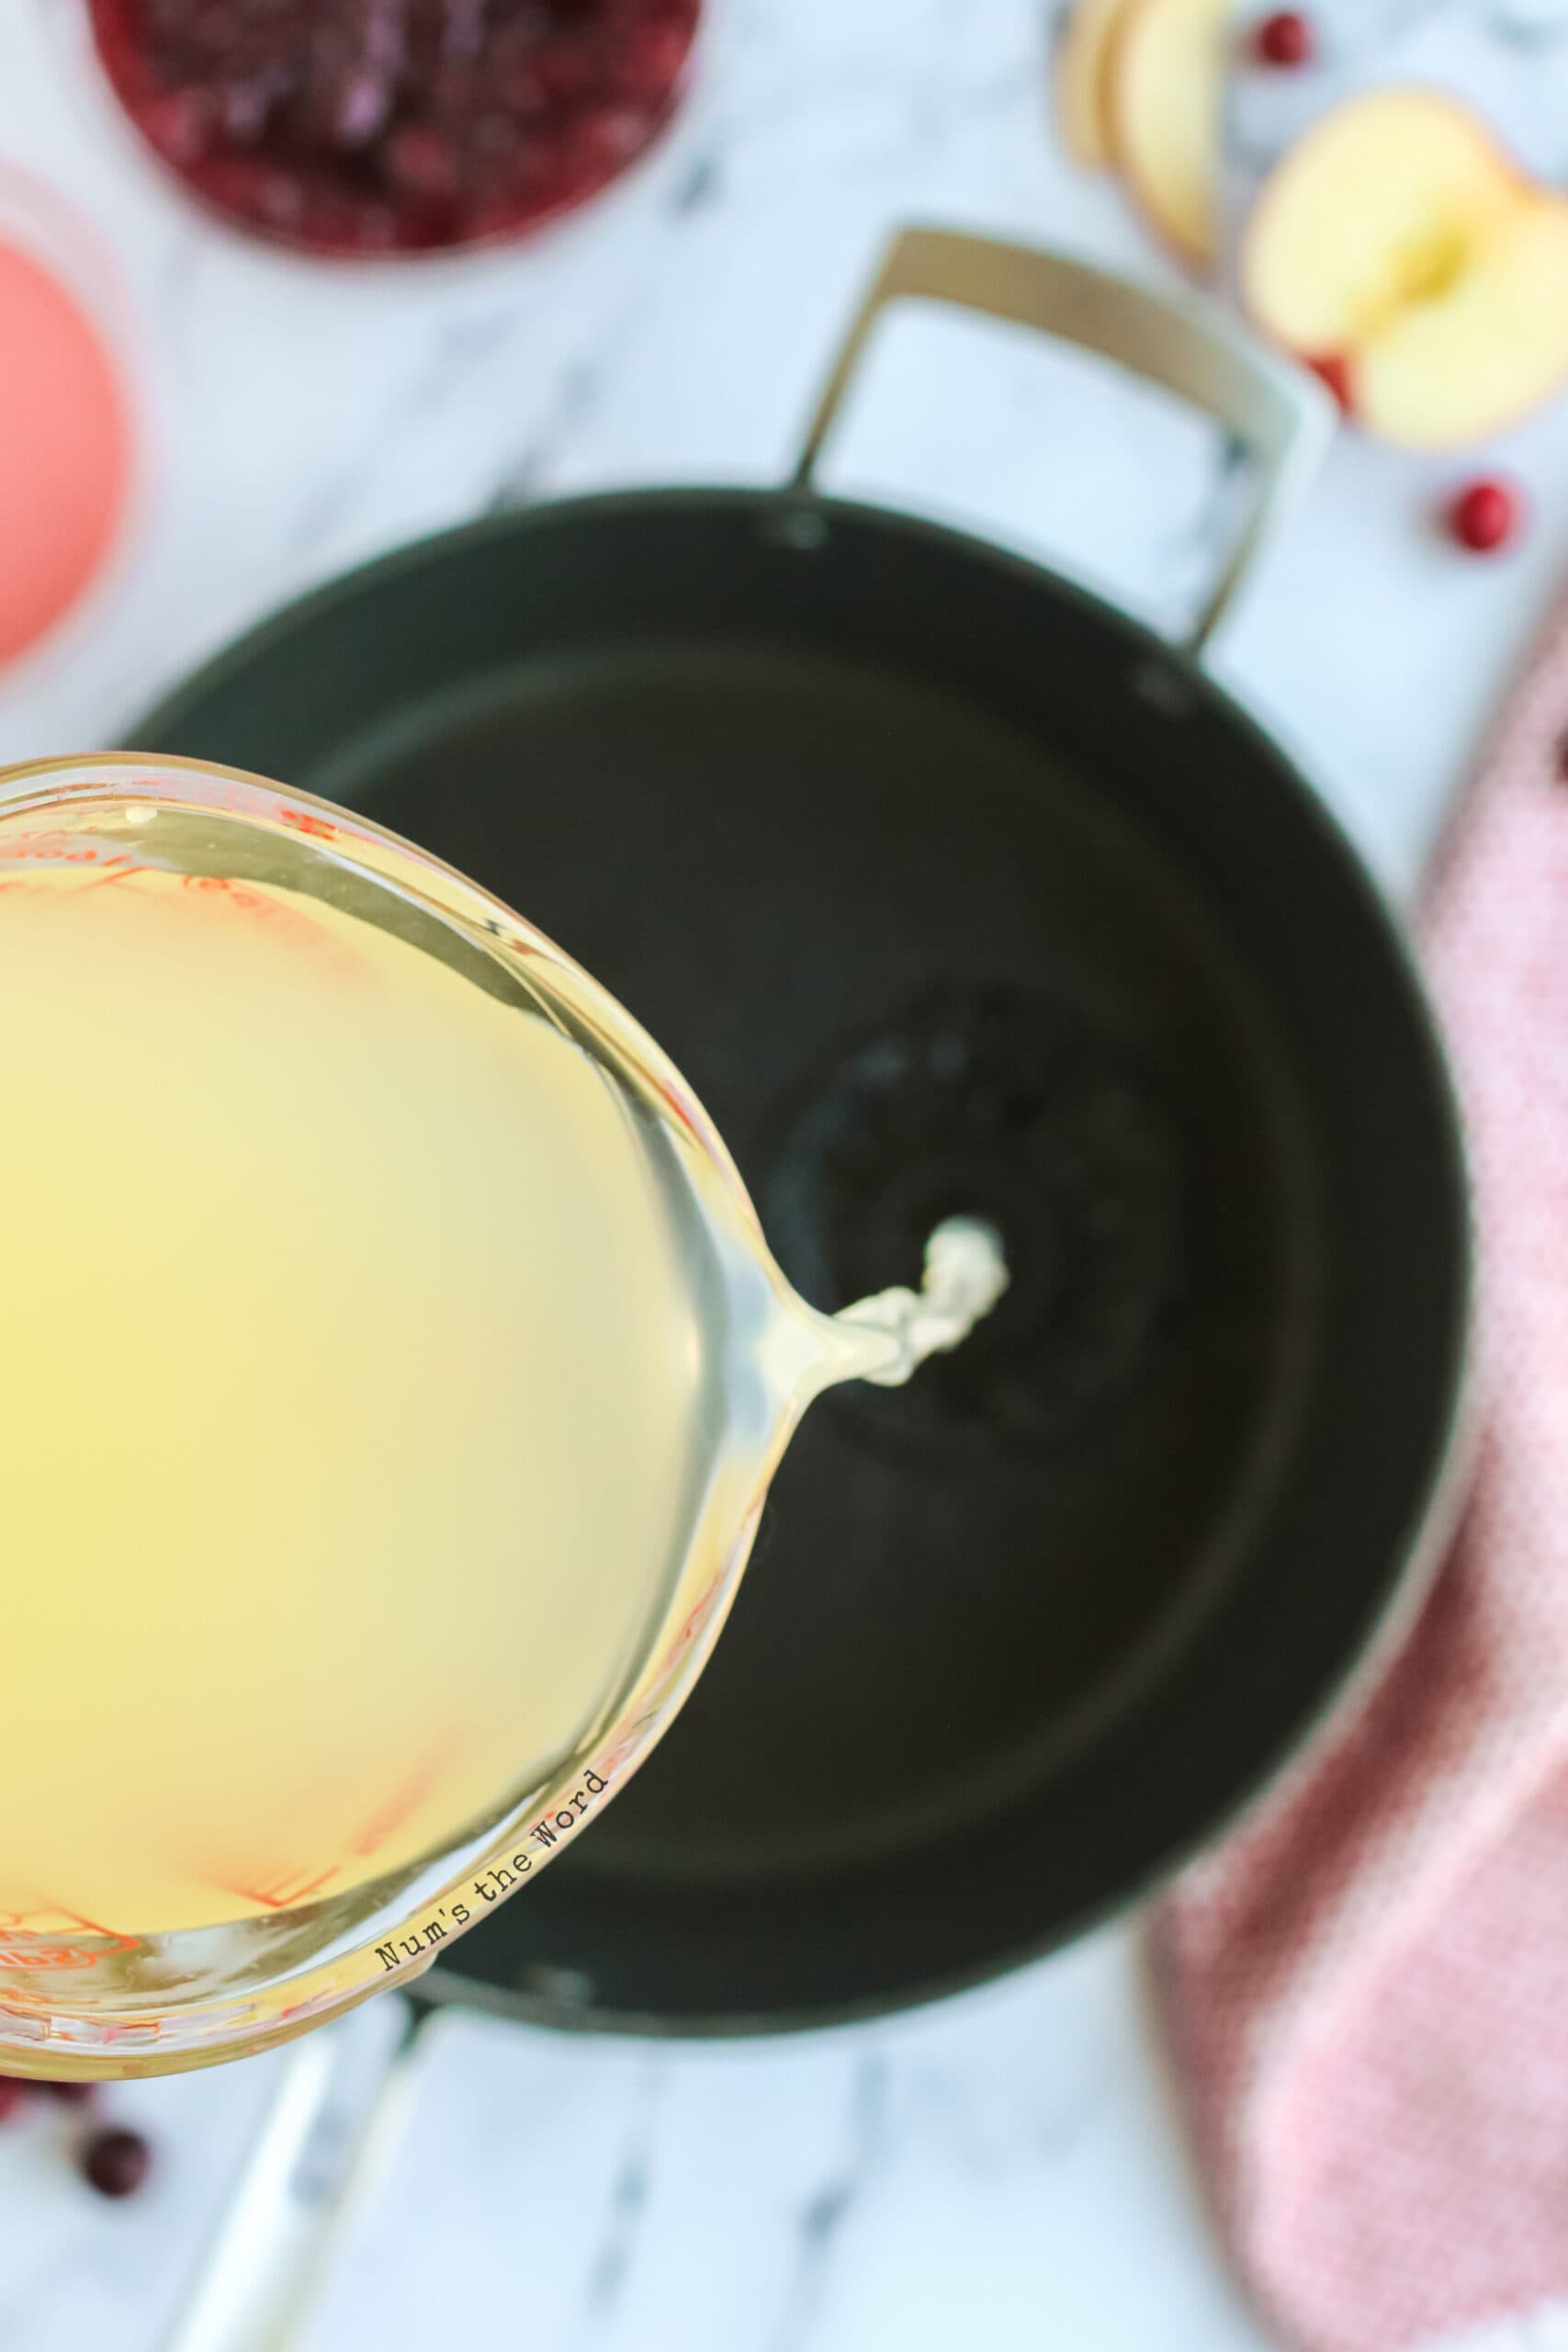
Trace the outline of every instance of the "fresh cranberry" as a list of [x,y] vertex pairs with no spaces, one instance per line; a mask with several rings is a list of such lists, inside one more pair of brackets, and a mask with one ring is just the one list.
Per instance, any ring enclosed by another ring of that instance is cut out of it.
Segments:
[[535,74],[547,99],[568,106],[597,93],[604,63],[599,52],[568,35],[542,42],[535,51]]
[[1473,553],[1491,553],[1504,548],[1517,536],[1524,520],[1523,502],[1516,487],[1499,478],[1482,478],[1463,488],[1450,501],[1448,511],[1449,528],[1459,544]]
[[306,190],[299,215],[298,241],[319,254],[347,258],[378,256],[393,253],[404,244],[399,219],[390,203],[369,198],[355,199],[330,187]]
[[1343,414],[1353,414],[1353,398],[1348,365],[1343,357],[1331,355],[1309,362],[1312,370],[1331,392]]
[[647,119],[635,108],[615,104],[595,108],[582,117],[573,132],[574,151],[587,177],[600,172],[614,174],[647,142]]
[[[264,135],[273,110],[289,96],[291,85],[288,74],[262,72],[249,78],[238,78],[226,85],[217,95],[216,107],[223,133],[238,147],[255,144]],[[185,92],[176,94],[176,102],[197,100],[207,105],[210,115],[212,102],[199,93]]]
[[400,196],[443,205],[453,201],[461,194],[462,181],[456,153],[450,142],[430,125],[408,124],[394,131],[387,144],[387,170],[394,191]]
[[1260,60],[1270,66],[1289,70],[1310,64],[1315,53],[1315,35],[1311,18],[1297,11],[1279,11],[1268,17],[1258,26],[1256,36],[1256,51]]
[[39,2089],[54,2101],[62,2104],[85,2106],[92,2101],[95,2092],[95,2085],[88,2081],[68,2080],[41,2081],[38,2086]]
[[28,2083],[15,2077],[0,2076],[0,2124],[7,2120],[26,2103],[30,2086]]
[[167,160],[177,166],[193,164],[205,153],[213,135],[220,114],[226,121],[230,93],[216,94],[192,87],[150,96],[143,107],[141,119],[143,132]]
[[657,22],[635,27],[625,35],[615,66],[619,86],[627,93],[649,96],[658,102],[682,74],[690,36],[679,23]]
[[518,234],[604,187],[656,139],[678,100],[701,0],[87,0],[98,48],[111,85],[151,147],[207,202],[255,232],[313,251],[344,255],[435,249]]
[[141,2187],[151,2168],[152,2151],[144,2136],[127,2128],[106,2128],[92,2134],[81,2151],[80,2166],[86,2180],[103,2195],[116,2199],[130,2195]]

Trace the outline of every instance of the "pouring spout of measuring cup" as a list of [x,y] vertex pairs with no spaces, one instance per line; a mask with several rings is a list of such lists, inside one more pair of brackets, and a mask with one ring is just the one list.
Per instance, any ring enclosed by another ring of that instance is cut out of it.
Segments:
[[844,1308],[831,1320],[851,1349],[842,1374],[886,1386],[902,1386],[929,1356],[956,1348],[993,1308],[1008,1288],[1010,1277],[1000,1238],[991,1226],[975,1217],[953,1217],[939,1225],[927,1242],[921,1288],[895,1287]]

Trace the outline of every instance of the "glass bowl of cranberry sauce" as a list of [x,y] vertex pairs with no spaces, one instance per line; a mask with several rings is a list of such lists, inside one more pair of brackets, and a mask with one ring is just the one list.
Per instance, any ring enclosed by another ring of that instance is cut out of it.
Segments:
[[111,89],[154,156],[200,200],[234,226],[301,253],[340,259],[428,254],[515,240],[575,209],[615,181],[653,144],[676,109],[686,83],[702,0],[85,0],[98,58]]

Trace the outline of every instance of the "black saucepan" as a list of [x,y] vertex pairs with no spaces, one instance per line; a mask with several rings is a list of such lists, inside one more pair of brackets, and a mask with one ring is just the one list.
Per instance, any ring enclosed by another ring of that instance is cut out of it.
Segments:
[[360,808],[473,874],[557,939],[622,998],[682,1066],[728,1138],[786,1272],[823,1307],[914,1275],[924,1234],[950,1208],[977,1209],[1003,1229],[1015,1282],[988,1327],[901,1392],[840,1390],[814,1408],[781,1474],[732,1623],[687,1712],[593,1833],[424,1984],[542,2020],[682,2030],[770,2029],[879,2011],[995,1973],[1071,1936],[1145,1890],[1224,1823],[1325,1713],[1429,1554],[1461,1379],[1468,1286],[1462,1160],[1439,1050],[1396,925],[1309,786],[1195,662],[1049,571],[947,529],[819,495],[810,469],[874,320],[896,298],[936,299],[1014,318],[1105,351],[1217,413],[1254,459],[1258,498],[1204,632],[1322,429],[1315,392],[1228,327],[1045,254],[919,230],[895,244],[828,390],[798,479],[784,491],[611,495],[535,508],[438,537],[350,574],[257,628],[130,730],[141,748],[220,759]]

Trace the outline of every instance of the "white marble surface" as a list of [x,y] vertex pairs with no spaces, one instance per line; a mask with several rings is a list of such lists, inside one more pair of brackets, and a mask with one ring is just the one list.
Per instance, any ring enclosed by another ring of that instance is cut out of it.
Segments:
[[[60,647],[0,681],[0,759],[107,744],[156,690],[276,600],[381,546],[506,500],[626,482],[777,479],[861,278],[890,227],[917,216],[1056,243],[1159,282],[1170,277],[1111,187],[1078,178],[1055,149],[1043,93],[1048,10],[1029,0],[716,0],[701,91],[665,150],[637,181],[538,249],[479,264],[347,277],[265,255],[200,222],[152,176],[73,75],[70,0],[0,4],[0,153],[73,195],[124,270],[160,441],[156,502],[115,594]],[[936,2352],[960,2341],[998,2352],[1256,2352],[1262,2343],[1205,2243],[1139,2018],[1131,1938],[1120,1932],[929,2016],[780,2045],[655,2052],[448,2019],[431,2045],[413,2132],[330,2278],[309,2352],[488,2332],[557,2352]],[[1406,890],[1493,703],[1568,566],[1568,402],[1479,456],[1509,466],[1531,490],[1536,527],[1517,554],[1483,565],[1446,548],[1427,518],[1453,467],[1401,459],[1345,436],[1219,650],[1225,680],[1295,748],[1391,887]],[[1218,462],[1213,436],[1152,397],[1015,336],[915,317],[889,328],[829,473],[835,483],[971,521],[1052,558],[1164,623],[1180,614],[1201,575]],[[259,2114],[273,2061],[110,2094],[109,2108],[155,2131],[161,2169],[145,2199],[103,2207],[73,2182],[58,2110],[0,2135],[0,2343],[7,2352],[153,2352]],[[1568,2342],[1551,2321],[1492,2337],[1496,2352]]]

